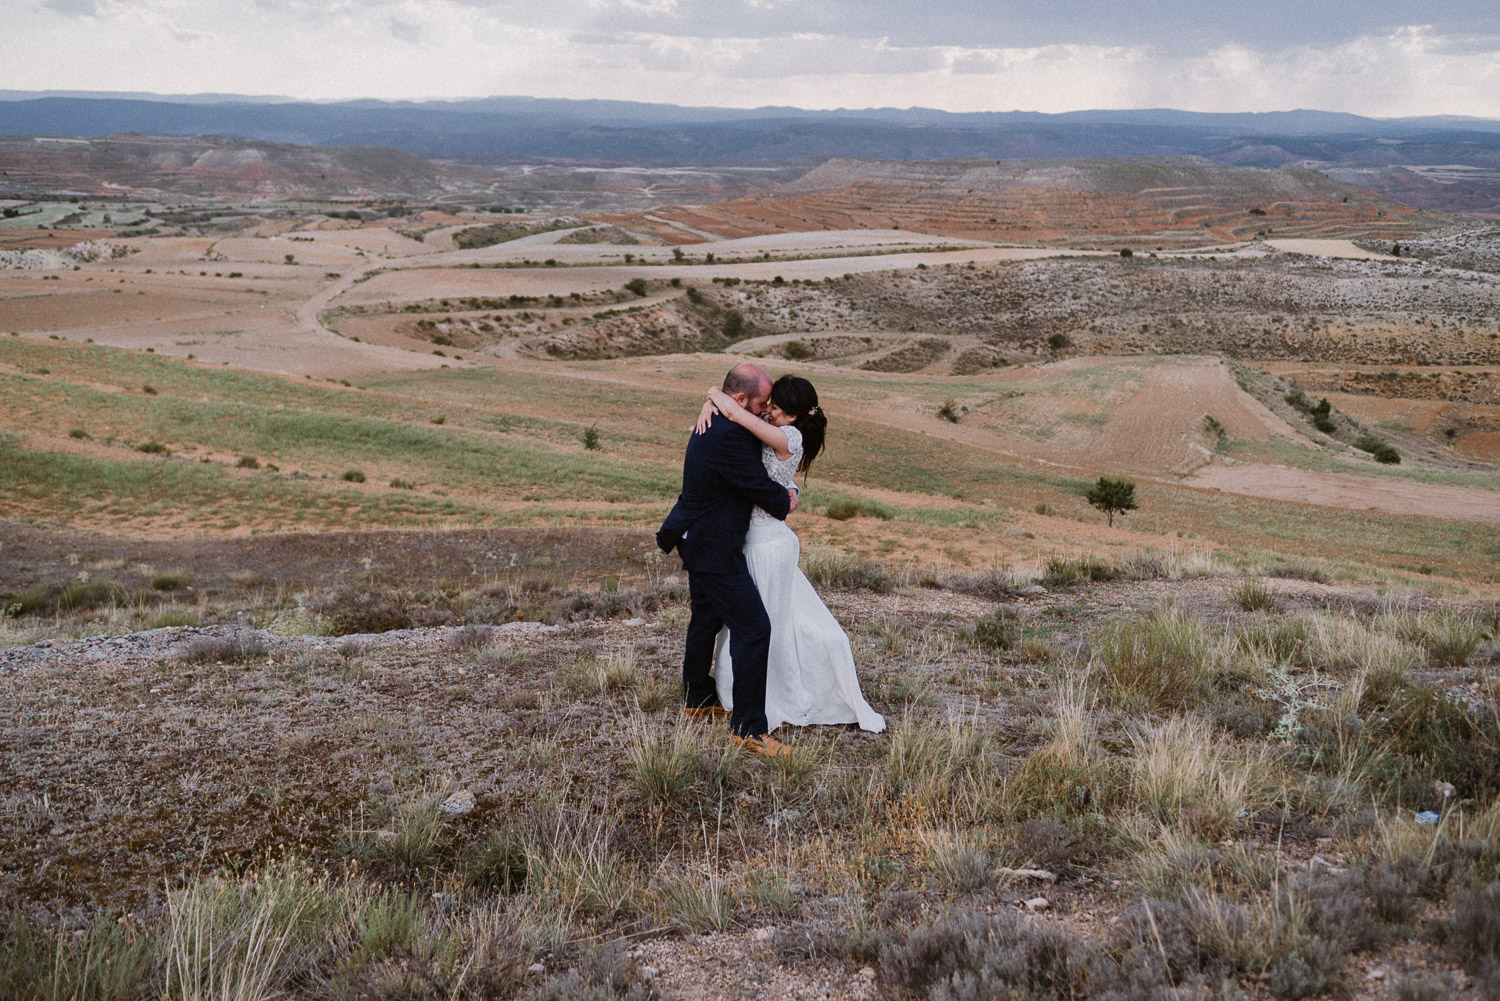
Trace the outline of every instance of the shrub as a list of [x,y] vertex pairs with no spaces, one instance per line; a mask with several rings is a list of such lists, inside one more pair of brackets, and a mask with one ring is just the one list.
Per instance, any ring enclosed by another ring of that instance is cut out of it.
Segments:
[[745,323],[743,315],[738,309],[731,308],[724,312],[721,327],[724,337],[732,341],[741,339],[745,334]]
[[1446,929],[1448,941],[1467,962],[1477,965],[1500,960],[1500,882],[1493,882],[1485,886],[1455,893],[1453,900],[1453,915]]
[[348,469],[342,473],[341,479],[347,482],[354,483],[361,483],[366,482],[366,476],[361,470],[355,469]]
[[880,950],[879,966],[883,981],[908,993],[943,1001],[980,1001],[987,998],[1065,998],[1090,996],[1091,950],[1059,926],[1021,916],[1010,910],[990,915],[962,914],[913,930],[904,942],[890,943]]
[[526,885],[529,875],[525,837],[517,830],[508,828],[490,835],[469,851],[464,870],[466,884],[477,889],[493,892],[514,893]]
[[1261,579],[1254,577],[1246,577],[1230,588],[1228,592],[1229,601],[1244,611],[1273,611],[1277,606],[1276,592],[1266,585]]
[[405,874],[411,874],[431,864],[436,860],[443,832],[444,819],[437,799],[425,799],[397,806],[385,820],[385,829],[375,830],[362,828],[351,833],[347,846],[355,856],[367,862]]
[[1187,705],[1196,690],[1217,670],[1228,650],[1223,637],[1200,620],[1175,609],[1154,612],[1144,619],[1121,619],[1107,623],[1094,632],[1089,643],[1101,665],[1105,690],[1117,698],[1137,699],[1156,709],[1180,709]]
[[1041,580],[1045,586],[1053,588],[1067,587],[1083,581],[1101,582],[1114,580],[1120,576],[1119,568],[1107,561],[1091,555],[1072,556],[1054,555],[1047,558]]
[[260,468],[260,463],[257,457],[250,455],[241,455],[236,462],[236,468],[251,469],[256,469]]
[[1107,524],[1112,528],[1113,516],[1138,508],[1135,496],[1135,484],[1127,479],[1102,476],[1083,494],[1089,504],[1105,513],[1107,518]]
[[1374,435],[1366,433],[1359,436],[1354,443],[1355,447],[1372,455],[1380,464],[1399,464],[1401,460],[1399,452],[1387,442]]
[[184,571],[176,571],[157,574],[150,579],[150,587],[157,591],[171,591],[190,586],[192,582],[192,578],[190,574]]
[[599,430],[596,425],[592,425],[581,432],[581,441],[586,450],[597,451],[602,449]]
[[785,342],[782,351],[783,357],[789,360],[804,360],[815,357],[815,351],[804,341],[798,339]]
[[1014,621],[1003,609],[997,609],[988,615],[976,619],[973,627],[968,634],[968,638],[972,645],[980,649],[998,651],[1008,650],[1015,644],[1017,631]]
[[647,295],[648,290],[646,280],[641,277],[636,277],[631,279],[624,284],[624,288],[639,297],[643,297]]
[[169,451],[164,444],[153,440],[136,446],[138,451],[149,454],[165,454]]
[[83,428],[73,428],[69,430],[69,437],[78,440],[91,440],[91,436]]
[[338,636],[353,634],[388,632],[392,630],[410,628],[413,624],[408,597],[403,592],[372,588],[368,589],[351,587],[336,590],[320,603],[316,610],[326,621],[326,627],[330,634]]
[[951,398],[945,399],[936,412],[936,416],[943,420],[957,424],[960,420],[961,416],[957,409],[955,400]]
[[804,551],[801,557],[801,567],[814,586],[821,588],[829,587],[871,591],[880,594],[888,594],[895,590],[895,582],[887,571],[881,567],[860,557],[823,547],[813,547]]
[[842,521],[861,516],[872,517],[888,521],[895,516],[889,509],[878,503],[841,498],[830,502],[825,509],[825,515],[830,518]]
[[12,913],[7,927],[0,924],[0,996],[18,1001],[127,1001],[155,994],[150,980],[159,943],[157,934],[141,930],[112,910],[99,912],[87,929],[50,935],[32,926],[21,910]]
[[1056,332],[1047,337],[1047,344],[1051,349],[1060,351],[1068,346],[1070,342],[1067,336],[1060,332]]
[[236,634],[227,636],[198,636],[191,640],[179,655],[183,661],[191,663],[244,663],[261,659],[266,656],[268,651],[265,642],[255,634]]

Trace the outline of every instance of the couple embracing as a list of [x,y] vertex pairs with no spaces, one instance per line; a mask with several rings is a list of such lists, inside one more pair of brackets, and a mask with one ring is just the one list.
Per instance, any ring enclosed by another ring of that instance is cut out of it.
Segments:
[[799,568],[800,541],[784,521],[799,502],[793,473],[806,470],[822,448],[826,421],[811,382],[788,374],[775,382],[757,365],[743,364],[731,369],[720,389],[711,389],[687,448],[681,495],[656,536],[663,551],[678,550],[688,575],[691,608],[683,666],[686,716],[728,719],[732,737],[750,752],[775,758],[792,752],[769,733],[784,723],[796,725],[857,723],[865,730],[882,731],[886,722],[862,697],[848,638]]

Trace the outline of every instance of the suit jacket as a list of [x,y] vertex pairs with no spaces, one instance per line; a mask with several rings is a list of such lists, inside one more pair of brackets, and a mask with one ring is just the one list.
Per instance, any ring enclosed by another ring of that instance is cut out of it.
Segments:
[[732,573],[747,569],[742,550],[753,506],[758,506],[782,521],[790,511],[789,492],[766,473],[761,456],[761,444],[749,431],[720,416],[702,435],[692,433],[685,454],[682,492],[657,534],[657,544],[666,553],[677,547],[687,572]]

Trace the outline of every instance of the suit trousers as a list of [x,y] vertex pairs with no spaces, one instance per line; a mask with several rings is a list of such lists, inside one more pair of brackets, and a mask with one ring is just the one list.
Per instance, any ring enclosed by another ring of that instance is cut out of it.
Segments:
[[695,707],[717,703],[717,691],[710,673],[714,660],[716,639],[721,628],[727,626],[730,632],[730,649],[733,665],[733,708],[730,723],[731,732],[742,737],[767,733],[765,706],[767,662],[770,636],[770,624],[761,597],[747,569],[736,572],[724,574],[688,572],[691,616],[687,629],[683,673],[686,706]]

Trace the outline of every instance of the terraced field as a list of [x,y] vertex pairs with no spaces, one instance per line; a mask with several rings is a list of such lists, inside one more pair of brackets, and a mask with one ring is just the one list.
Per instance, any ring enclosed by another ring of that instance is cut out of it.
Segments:
[[1405,239],[1438,225],[1440,219],[1308,170],[1219,167],[1193,157],[1164,160],[1047,162],[1029,161],[929,163],[834,160],[775,190],[715,204],[669,206],[618,221],[670,243],[695,243],[703,232],[729,239],[767,233],[832,229],[892,228],[995,241],[1085,247],[1181,248],[1272,234],[1285,238],[1350,237]]

